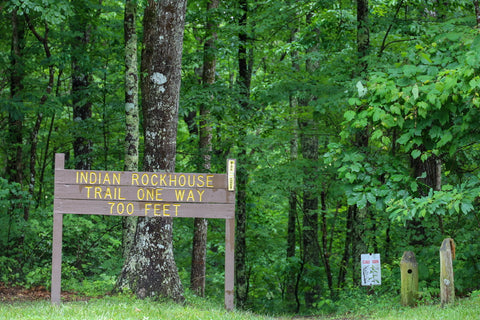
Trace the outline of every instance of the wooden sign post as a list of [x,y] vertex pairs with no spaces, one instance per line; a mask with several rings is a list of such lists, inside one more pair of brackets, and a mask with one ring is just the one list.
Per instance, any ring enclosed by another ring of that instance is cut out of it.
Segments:
[[52,304],[61,304],[61,274],[63,214],[87,214],[121,216],[178,217],[220,218],[226,220],[225,239],[225,306],[227,310],[232,310],[234,306],[234,276],[235,188],[236,160],[231,159],[227,160],[227,174],[178,173],[150,172],[94,171],[90,170],[64,170],[64,154],[56,154],[55,163],[55,186],[53,224],[52,275],[51,300]]
[[407,306],[413,306],[417,303],[418,289],[418,265],[414,253],[411,251],[405,251],[403,255],[400,263],[401,277],[401,301],[402,305]]
[[453,265],[452,260],[455,259],[455,245],[453,239],[449,238],[443,239],[443,241],[441,246],[439,250],[440,256],[440,289],[441,303],[442,307],[446,304],[454,302],[455,298],[454,277]]

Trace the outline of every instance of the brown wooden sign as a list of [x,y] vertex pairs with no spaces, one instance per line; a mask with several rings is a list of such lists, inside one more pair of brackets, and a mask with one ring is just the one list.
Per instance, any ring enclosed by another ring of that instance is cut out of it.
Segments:
[[64,154],[56,154],[55,165],[54,226],[53,234],[52,277],[51,301],[55,304],[60,304],[61,278],[61,262],[63,214],[86,214],[126,216],[222,218],[226,220],[225,275],[225,305],[228,310],[233,309],[234,257],[235,182],[236,162],[231,159],[227,160],[227,174],[176,173],[146,172],[97,171],[87,170],[64,170]]

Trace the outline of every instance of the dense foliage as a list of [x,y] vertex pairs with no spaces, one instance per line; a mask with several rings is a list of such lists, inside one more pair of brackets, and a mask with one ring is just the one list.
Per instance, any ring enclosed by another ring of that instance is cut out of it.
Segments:
[[[413,250],[419,263],[422,298],[438,296],[438,249],[443,239],[450,236],[456,241],[455,282],[458,295],[480,289],[480,216],[479,212],[480,172],[477,164],[480,154],[478,119],[480,115],[480,38],[477,18],[478,1],[394,0],[348,1],[220,1],[219,7],[210,13],[215,24],[216,81],[207,86],[200,82],[206,36],[206,0],[193,0],[188,3],[184,42],[176,166],[176,172],[196,172],[202,160],[199,146],[200,106],[208,106],[212,138],[211,172],[225,172],[225,158],[236,158],[245,184],[245,249],[245,284],[245,307],[268,310],[331,309],[346,296],[366,293],[395,294],[399,291],[399,262],[404,250]],[[0,138],[2,142],[0,184],[0,281],[8,284],[49,285],[50,277],[54,153],[66,153],[67,168],[75,168],[81,160],[98,170],[123,170],[125,130],[124,85],[123,1],[12,0],[0,2]],[[122,267],[122,222],[114,217],[66,216],[64,234],[64,288],[103,291],[111,290]],[[209,222],[206,296],[223,299],[223,222]],[[188,281],[191,264],[193,221],[176,219],[174,229],[176,261],[183,281]],[[360,288],[359,253],[380,253],[382,258],[382,285],[374,288]],[[359,19],[356,8],[360,3],[368,5],[368,20]],[[137,32],[142,39],[142,14],[138,14]],[[138,12],[143,12],[144,1],[138,1]],[[368,44],[356,35],[368,34]],[[90,105],[89,113],[79,113]],[[143,157],[142,137],[139,157]]]

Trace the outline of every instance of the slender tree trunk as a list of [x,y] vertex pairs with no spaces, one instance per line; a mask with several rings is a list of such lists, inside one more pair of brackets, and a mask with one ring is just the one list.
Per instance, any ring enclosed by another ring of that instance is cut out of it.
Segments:
[[[144,13],[144,51],[142,55],[142,88],[145,142],[144,170],[174,172],[175,168],[176,142],[178,115],[178,108],[181,78],[181,63],[185,17],[186,1],[166,0],[149,0]],[[133,244],[124,265],[118,284],[118,290],[129,290],[134,293],[140,298],[153,297],[167,297],[179,302],[184,300],[182,287],[173,255],[172,232],[172,218],[161,218],[139,217]]]
[[[366,253],[367,249],[367,245],[365,237],[367,229],[367,220],[369,216],[368,211],[370,207],[359,208],[355,205],[351,210],[352,226],[351,234],[352,236],[352,257],[353,261],[352,266],[352,275],[355,286],[360,284],[360,258],[362,253]],[[368,0],[357,0],[357,50],[358,68],[356,71],[358,77],[367,71],[368,65],[366,58],[368,56],[370,48],[370,40],[368,14]],[[368,152],[369,134],[368,128],[359,130],[356,134],[354,144],[360,151],[366,153]]]
[[90,13],[89,4],[82,0],[74,2],[76,13],[71,24],[71,29],[76,35],[71,44],[72,56],[72,95],[74,130],[74,137],[73,146],[75,161],[75,169],[90,169],[92,160],[90,154],[92,150],[92,142],[88,136],[89,134],[87,122],[92,117],[92,103],[89,94],[89,88],[91,81],[91,71],[88,63],[86,57],[89,51],[88,49],[90,40],[90,26],[87,18],[92,15]]
[[333,300],[334,296],[333,279],[331,267],[330,262],[330,251],[328,243],[327,216],[326,193],[324,189],[321,193],[321,220],[322,242],[322,251],[323,255],[322,259],[324,264],[327,280],[328,286],[331,293],[331,297]]
[[[32,22],[28,13],[24,13],[25,18],[28,26],[31,31],[44,48],[45,56],[50,63],[48,67],[49,72],[48,81],[44,94],[41,98],[39,104],[39,110],[37,110],[37,119],[30,135],[30,168],[29,191],[30,195],[34,198],[34,192],[36,181],[36,170],[37,154],[38,136],[43,119],[43,112],[40,108],[45,104],[52,91],[54,85],[55,71],[54,65],[51,61],[51,53],[48,40],[49,32],[49,27],[47,23],[45,23],[43,36],[39,34]],[[24,212],[25,220],[28,220],[29,212],[29,206],[25,205]]]
[[[206,264],[207,235],[208,227],[208,220],[203,218],[194,218],[194,233],[192,249],[192,262],[190,286],[193,292],[200,296],[204,296],[205,290]],[[215,82],[216,60],[215,50],[216,30],[216,26],[213,18],[214,10],[218,8],[219,0],[212,0],[207,3],[206,22],[206,39],[204,45],[204,56],[202,78],[203,87],[207,88]],[[205,104],[200,104],[200,138],[199,142],[200,156],[202,160],[200,170],[208,173],[211,169],[212,131],[209,106]],[[211,97],[212,101],[215,98]]]
[[357,0],[357,51],[359,62],[360,72],[366,71],[368,64],[365,59],[369,52],[370,48],[370,41],[369,24],[368,17],[369,9],[368,0]]
[[346,277],[348,268],[348,264],[351,256],[351,248],[353,237],[353,222],[354,212],[357,208],[354,206],[349,206],[347,211],[346,228],[345,237],[344,250],[340,264],[339,268],[339,272],[337,282],[337,287],[340,289],[344,287],[346,281]]
[[[299,269],[296,268],[296,264],[294,265],[292,260],[296,255],[296,248],[297,244],[296,233],[296,228],[298,216],[297,211],[298,196],[296,190],[292,189],[289,194],[289,207],[288,214],[287,237],[287,242],[286,255],[288,268],[286,274],[286,290],[285,301],[288,309],[298,311],[300,306],[298,300],[297,281]],[[290,108],[293,121],[292,125],[293,131],[293,136],[290,141],[290,159],[292,163],[296,161],[298,157],[298,141],[297,128],[298,124],[297,117],[297,112],[296,110],[298,105],[297,100],[293,95],[290,99]],[[293,53],[292,56],[293,60],[296,61],[297,54]],[[298,67],[298,64],[294,63],[294,67]]]
[[[8,114],[8,124],[6,141],[7,147],[6,176],[9,182],[23,185],[24,172],[23,159],[23,125],[24,116],[22,108],[23,102],[24,87],[23,83],[25,75],[24,53],[25,43],[25,22],[23,17],[14,9],[11,14],[12,31],[11,46],[10,93],[10,106]],[[22,201],[18,201],[22,198],[17,194],[12,192],[9,197],[16,200],[16,204],[12,204],[7,213],[10,216],[8,226],[3,226],[8,228],[7,235],[7,242],[10,246],[10,233],[11,227],[14,223],[12,217],[16,215],[23,209],[23,220],[28,221],[28,205]],[[14,240],[13,248],[21,247],[25,238],[23,234]],[[9,256],[8,249],[5,255]]]
[[16,8],[12,13],[12,31],[11,60],[10,87],[10,96],[12,103],[8,117],[8,123],[7,144],[9,145],[7,157],[6,174],[10,182],[23,183],[23,153],[22,149],[23,145],[23,113],[20,107],[22,100],[23,82],[25,75],[23,59],[23,52],[25,44],[25,23],[23,17],[18,15]]
[[[137,38],[136,27],[137,0],[125,0],[124,25],[125,57],[125,121],[126,125],[125,148],[124,170],[129,171],[137,171],[139,160],[139,121],[138,98]],[[123,256],[125,260],[134,240],[137,218],[135,217],[123,217]]]
[[[235,270],[236,286],[236,300],[238,308],[245,308],[248,299],[249,285],[248,272],[246,262],[247,250],[246,246],[247,200],[248,165],[247,152],[243,140],[247,133],[245,128],[241,128],[239,132],[239,136],[238,140],[241,144],[238,156],[239,160],[237,172],[236,220]],[[253,55],[252,49],[247,49],[250,41],[247,30],[248,26],[248,0],[239,0],[239,3],[241,12],[239,22],[239,38],[238,57],[239,85],[243,99],[239,102],[245,113],[249,113],[250,109],[250,90]]]
[[312,118],[308,121],[300,121],[300,137],[302,157],[309,162],[304,168],[303,193],[303,242],[304,254],[303,259],[305,266],[304,278],[311,284],[305,290],[305,304],[307,308],[312,307],[316,298],[320,293],[320,286],[318,269],[320,265],[320,257],[318,237],[318,209],[317,180],[318,176],[316,172],[316,163],[318,160],[318,139]]
[[[419,196],[427,196],[430,189],[440,188],[441,181],[437,182],[438,175],[437,170],[441,170],[441,166],[437,166],[437,162],[433,155],[423,161],[419,158],[411,159],[411,165],[413,169],[413,176],[420,182],[418,190]],[[409,235],[410,236],[409,243],[414,246],[421,246],[427,244],[427,230],[423,223],[424,219],[421,217],[415,217],[411,220],[407,221],[407,228],[411,231]],[[440,229],[443,228],[441,220],[439,220],[439,225]],[[421,152],[425,151],[425,147],[421,146],[420,148]],[[441,176],[441,171],[438,172]]]
[[[318,126],[313,117],[313,113],[310,109],[309,104],[315,97],[311,95],[298,100],[300,107],[305,109],[300,111],[308,115],[299,120],[299,131],[301,154],[305,162],[303,170],[303,231],[303,249],[304,279],[311,284],[304,290],[305,304],[307,308],[311,308],[321,290],[319,277],[320,257],[320,246],[318,240],[318,207],[319,203],[318,198],[318,172],[319,142],[317,130]],[[305,64],[305,71],[310,74],[315,72],[319,65],[320,61],[315,61],[308,59]],[[312,14],[308,13],[306,19],[306,24],[310,25],[312,21]],[[315,45],[308,49],[309,54],[317,50],[319,46]]]
[[480,8],[479,1],[477,0],[473,0],[474,7],[475,11],[476,23],[476,27],[479,28],[480,28]]

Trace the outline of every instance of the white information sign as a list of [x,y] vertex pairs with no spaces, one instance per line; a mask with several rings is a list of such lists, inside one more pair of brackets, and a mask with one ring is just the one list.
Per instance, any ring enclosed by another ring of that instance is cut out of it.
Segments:
[[364,286],[381,285],[381,273],[380,254],[361,254],[361,271],[362,285]]

